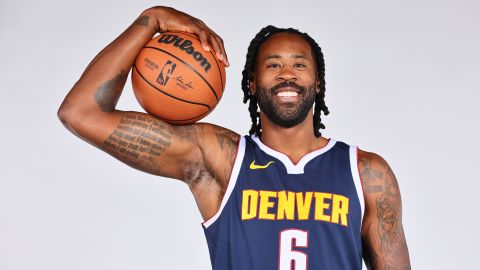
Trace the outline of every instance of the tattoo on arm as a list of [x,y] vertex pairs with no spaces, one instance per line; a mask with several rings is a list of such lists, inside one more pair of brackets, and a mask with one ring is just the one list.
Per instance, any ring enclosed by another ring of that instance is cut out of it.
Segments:
[[373,162],[371,157],[361,157],[359,160],[359,165],[362,182],[366,196],[374,198],[373,205],[369,207],[376,213],[376,218],[367,224],[365,239],[366,254],[370,261],[369,263],[376,269],[410,269],[408,251],[404,235],[401,219],[401,198],[397,182],[393,172],[386,162]]
[[99,86],[95,94],[95,99],[98,105],[103,112],[110,112],[114,110],[122,91],[128,76],[128,71],[121,70],[121,72],[115,76],[115,77]]
[[203,126],[201,125],[189,125],[185,126],[176,126],[177,132],[176,138],[181,141],[184,142],[202,143],[203,141],[204,133]]
[[359,157],[359,168],[362,181],[363,187],[364,192],[371,193],[375,193],[382,192],[383,190],[383,186],[376,183],[375,180],[383,178],[383,171],[380,171],[375,168],[372,167],[370,159],[365,157]]
[[[362,241],[363,248],[364,252],[364,257],[366,257],[365,263],[366,263],[368,269],[371,269],[371,266],[375,266],[379,265],[379,257],[374,248],[372,247],[371,242],[367,241]],[[369,239],[371,237],[370,232],[371,223],[367,224],[369,225],[366,224],[367,228],[366,230],[367,232],[365,236],[365,239]]]
[[142,16],[138,18],[134,23],[134,25],[146,26],[150,25],[149,24],[150,17],[148,16]]
[[154,174],[160,174],[160,168],[154,159],[160,156],[171,145],[172,131],[170,126],[147,115],[135,113],[125,113],[116,128],[108,138],[102,144],[120,160]]
[[387,265],[397,260],[399,255],[401,255],[403,234],[401,223],[401,206],[399,190],[392,170],[387,165],[385,176],[385,183],[384,192],[376,200],[376,206],[378,222],[377,230],[380,241],[380,246],[381,252],[390,255],[386,257]]
[[224,167],[223,175],[224,179],[228,179],[230,175],[236,156],[238,145],[237,146],[238,139],[237,135],[231,131],[224,129],[216,129],[215,132],[218,144],[225,157],[228,162],[228,166]]
[[[198,184],[214,180],[214,177],[211,173],[207,168],[203,160],[199,160],[193,161],[186,163],[183,169],[183,175],[185,183],[192,189]],[[204,126],[200,124],[201,125],[197,125],[175,126],[176,134],[175,138],[182,142],[190,142],[198,145],[202,145],[204,140]]]

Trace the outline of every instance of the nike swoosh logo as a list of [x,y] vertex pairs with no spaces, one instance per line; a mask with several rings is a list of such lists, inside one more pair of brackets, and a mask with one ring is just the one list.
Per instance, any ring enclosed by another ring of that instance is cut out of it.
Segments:
[[271,164],[275,162],[273,161],[268,162],[266,165],[256,165],[255,163],[255,159],[250,165],[250,169],[254,170],[257,169],[264,169],[266,168]]

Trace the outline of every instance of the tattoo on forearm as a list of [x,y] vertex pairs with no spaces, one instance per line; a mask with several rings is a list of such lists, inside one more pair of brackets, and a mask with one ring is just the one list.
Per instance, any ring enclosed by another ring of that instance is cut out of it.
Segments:
[[370,241],[367,240],[371,237],[371,230],[370,232],[371,223],[367,224],[369,225],[364,225],[367,226],[366,232],[367,230],[367,232],[365,236],[366,240],[362,241],[364,253],[364,257],[366,257],[365,263],[367,264],[369,270],[370,268],[371,270],[371,266],[375,266],[379,265],[379,257],[375,250],[372,246]]
[[170,126],[149,116],[133,113],[125,113],[116,128],[108,138],[102,144],[111,150],[119,159],[140,167],[143,169],[155,174],[159,174],[160,167],[153,160],[162,154],[171,145],[172,133]]
[[100,85],[97,89],[95,95],[95,99],[98,105],[103,112],[110,112],[114,110],[123,89],[123,87],[127,79],[128,75],[128,71],[121,70],[120,73],[110,80]]
[[146,26],[150,25],[149,24],[150,17],[148,16],[142,16],[138,18],[134,23],[134,25]]

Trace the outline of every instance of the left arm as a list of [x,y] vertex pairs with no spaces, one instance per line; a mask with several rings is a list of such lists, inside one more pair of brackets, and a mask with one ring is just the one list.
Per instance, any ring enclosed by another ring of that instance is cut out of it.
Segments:
[[411,269],[408,250],[402,224],[402,210],[400,193],[397,181],[393,172],[385,160],[376,154],[358,150],[358,163],[364,191],[365,203],[365,213],[362,228],[363,256],[368,269]]

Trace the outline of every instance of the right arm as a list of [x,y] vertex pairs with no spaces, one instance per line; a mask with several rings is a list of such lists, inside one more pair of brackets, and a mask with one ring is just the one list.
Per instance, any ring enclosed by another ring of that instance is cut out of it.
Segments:
[[[188,183],[194,193],[205,188],[200,185],[196,187],[193,183],[213,182],[204,179],[214,180],[216,189],[223,190],[233,163],[232,157],[235,153],[236,146],[239,136],[231,131],[210,124],[196,124],[188,126],[173,126],[153,116],[144,113],[119,111],[115,108],[127,78],[128,73],[141,49],[158,31],[184,31],[198,35],[204,48],[213,49],[219,59],[229,66],[221,39],[201,21],[189,15],[170,8],[156,7],[144,11],[136,21],[94,58],[78,81],[67,95],[58,112],[58,116],[67,129],[82,139],[113,156],[124,163],[135,168],[152,174],[179,179]],[[218,139],[219,134],[222,139]]]
[[367,269],[411,269],[408,249],[402,223],[402,207],[400,191],[397,180],[392,170],[385,160],[379,155],[359,150],[358,153],[358,164],[364,193],[365,203],[365,211],[362,226],[362,232],[363,254]]

